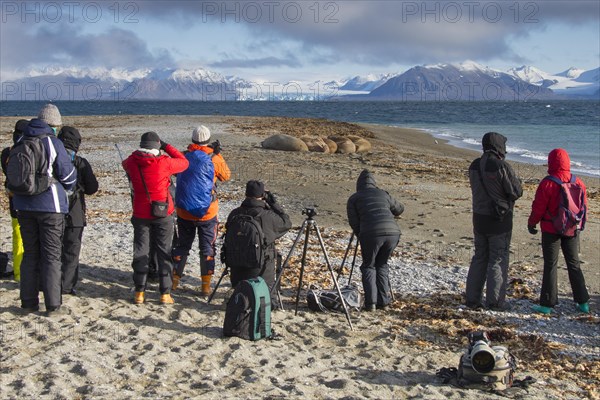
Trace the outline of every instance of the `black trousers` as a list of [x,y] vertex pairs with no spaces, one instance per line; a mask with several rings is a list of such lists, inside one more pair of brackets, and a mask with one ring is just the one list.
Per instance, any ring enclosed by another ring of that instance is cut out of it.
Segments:
[[78,280],[79,264],[80,252],[82,244],[83,227],[65,227],[63,238],[62,257],[62,293],[70,293],[75,287]]
[[132,217],[131,222],[134,228],[133,259],[132,264],[133,272],[133,278],[136,291],[145,291],[149,270],[150,254],[151,246],[155,253],[158,265],[160,294],[170,293],[172,282],[172,266],[171,255],[173,231],[173,220],[170,215],[164,218],[146,219]]
[[46,309],[57,307],[62,304],[61,282],[61,264],[62,242],[64,226],[64,214],[55,213],[20,211],[18,215],[24,249],[24,254],[21,266],[20,297],[22,307],[31,308],[39,305],[39,290],[43,290]]
[[181,260],[178,266],[176,266],[178,274],[183,277],[184,266],[196,236],[198,236],[198,244],[200,252],[200,264],[202,276],[214,274],[215,265],[215,245],[217,237],[218,225],[217,217],[206,221],[191,221],[180,218],[177,219],[178,233],[179,235],[176,248],[172,250],[174,256],[180,256]]
[[588,302],[590,298],[585,284],[585,280],[582,272],[580,268],[579,253],[579,233],[573,237],[562,237],[558,235],[542,232],[542,247],[544,262],[544,268],[540,301],[540,305],[548,307],[554,307],[558,302],[557,268],[559,253],[561,249],[567,266],[568,275],[573,294],[574,301],[579,304]]
[[361,251],[363,262],[360,268],[362,273],[362,280],[365,297],[364,303],[368,306],[375,304],[382,306],[387,305],[391,302],[391,295],[390,290],[388,260],[399,241],[400,234],[393,235],[366,237],[360,237]]

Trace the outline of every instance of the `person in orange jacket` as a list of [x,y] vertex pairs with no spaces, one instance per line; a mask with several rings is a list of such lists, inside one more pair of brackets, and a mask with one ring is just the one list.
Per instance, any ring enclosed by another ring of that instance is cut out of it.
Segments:
[[210,130],[202,125],[194,129],[192,136],[192,142],[188,147],[185,155],[190,163],[190,168],[183,173],[178,175],[176,194],[178,240],[176,247],[173,251],[173,256],[176,266],[173,276],[173,289],[176,289],[183,274],[186,261],[196,235],[199,240],[201,278],[202,280],[201,295],[210,295],[210,285],[215,266],[215,245],[219,223],[218,219],[219,201],[216,194],[216,181],[224,182],[230,179],[231,173],[226,161],[220,153],[220,144],[216,142],[209,144],[211,135]]
[[[184,155],[173,146],[162,141],[156,132],[147,132],[142,135],[139,149],[135,151],[121,163],[131,181],[133,192],[133,214],[131,221],[134,228],[133,258],[132,265],[134,271],[133,278],[135,286],[134,304],[141,304],[145,302],[145,290],[148,277],[151,249],[155,250],[158,261],[160,298],[160,304],[174,304],[170,293],[172,285],[172,263],[171,256],[173,232],[174,229],[172,215],[175,209],[173,200],[169,191],[170,177],[185,170],[189,164]],[[156,216],[151,205],[156,202],[166,202],[166,216]],[[166,154],[160,154],[162,149]]]

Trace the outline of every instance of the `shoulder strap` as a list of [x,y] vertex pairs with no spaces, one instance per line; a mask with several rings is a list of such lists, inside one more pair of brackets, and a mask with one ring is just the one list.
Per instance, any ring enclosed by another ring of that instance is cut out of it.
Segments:
[[[543,178],[552,181],[560,186],[565,182],[563,182],[558,178],[554,176],[550,175],[549,175]],[[574,176],[573,174],[572,176]]]
[[151,200],[148,189],[147,190],[147,185],[146,185],[144,177],[140,166],[138,164],[138,168],[142,182],[148,198],[149,202],[151,202]]
[[484,179],[483,178],[484,173],[485,169],[484,167],[485,167],[487,160],[486,158],[486,162],[482,162],[483,160],[483,155],[480,159],[479,166],[479,177],[483,187],[488,197],[492,198],[493,201],[496,201],[490,195],[486,184]]

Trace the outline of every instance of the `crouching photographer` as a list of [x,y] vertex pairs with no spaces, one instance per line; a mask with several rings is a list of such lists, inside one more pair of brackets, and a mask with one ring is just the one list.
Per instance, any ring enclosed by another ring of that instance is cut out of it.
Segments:
[[359,238],[363,262],[360,268],[362,273],[362,280],[365,297],[364,303],[366,311],[373,311],[377,308],[386,309],[391,301],[391,294],[389,276],[388,260],[399,241],[401,232],[399,227],[394,218],[404,211],[403,205],[394,199],[385,191],[377,187],[374,176],[366,169],[361,172],[357,180],[357,191],[348,199],[347,206],[348,221],[355,235]]
[[287,233],[292,225],[289,217],[271,192],[266,191],[262,182],[255,180],[247,181],[245,193],[246,198],[239,207],[233,210],[229,215],[226,224],[225,245],[224,255],[226,264],[230,271],[231,284],[234,288],[240,281],[261,276],[269,287],[274,285],[277,254],[275,246],[275,241]]

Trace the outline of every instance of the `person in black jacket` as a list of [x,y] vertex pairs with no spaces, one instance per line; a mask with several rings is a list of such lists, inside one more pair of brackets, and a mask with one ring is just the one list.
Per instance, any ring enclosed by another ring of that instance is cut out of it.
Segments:
[[361,266],[363,288],[365,295],[365,311],[372,311],[376,308],[386,309],[391,300],[389,277],[388,260],[399,241],[401,233],[400,229],[394,218],[402,214],[404,210],[404,206],[390,196],[388,192],[378,188],[372,174],[366,168],[360,174],[357,180],[357,191],[348,199],[347,206],[348,221],[355,235],[359,238],[363,262]]
[[63,126],[57,137],[61,140],[77,171],[77,183],[72,194],[69,195],[69,211],[66,216],[61,259],[62,263],[62,294],[76,295],[75,288],[78,280],[79,264],[79,259],[82,241],[83,230],[86,225],[86,212],[85,195],[91,195],[97,192],[98,188],[98,182],[88,161],[84,158],[77,155],[81,141],[81,136],[78,130],[69,126]]
[[252,180],[247,182],[245,194],[246,198],[239,207],[234,209],[229,215],[225,226],[227,230],[227,225],[233,216],[240,214],[253,216],[260,224],[266,241],[266,248],[264,252],[264,265],[253,268],[235,268],[235,266],[230,266],[230,277],[232,286],[236,286],[240,281],[261,276],[270,288],[275,282],[276,255],[275,240],[286,234],[292,226],[290,218],[285,212],[281,205],[277,203],[275,196],[271,193],[265,190],[263,182]]
[[485,307],[495,310],[507,310],[505,299],[508,276],[509,254],[513,223],[513,211],[515,202],[523,193],[520,181],[511,167],[505,160],[507,138],[497,132],[488,132],[482,138],[483,155],[472,162],[469,168],[469,177],[472,193],[473,222],[474,240],[475,251],[471,261],[466,284],[466,305],[471,308],[478,308],[483,307],[483,289],[487,282]]

